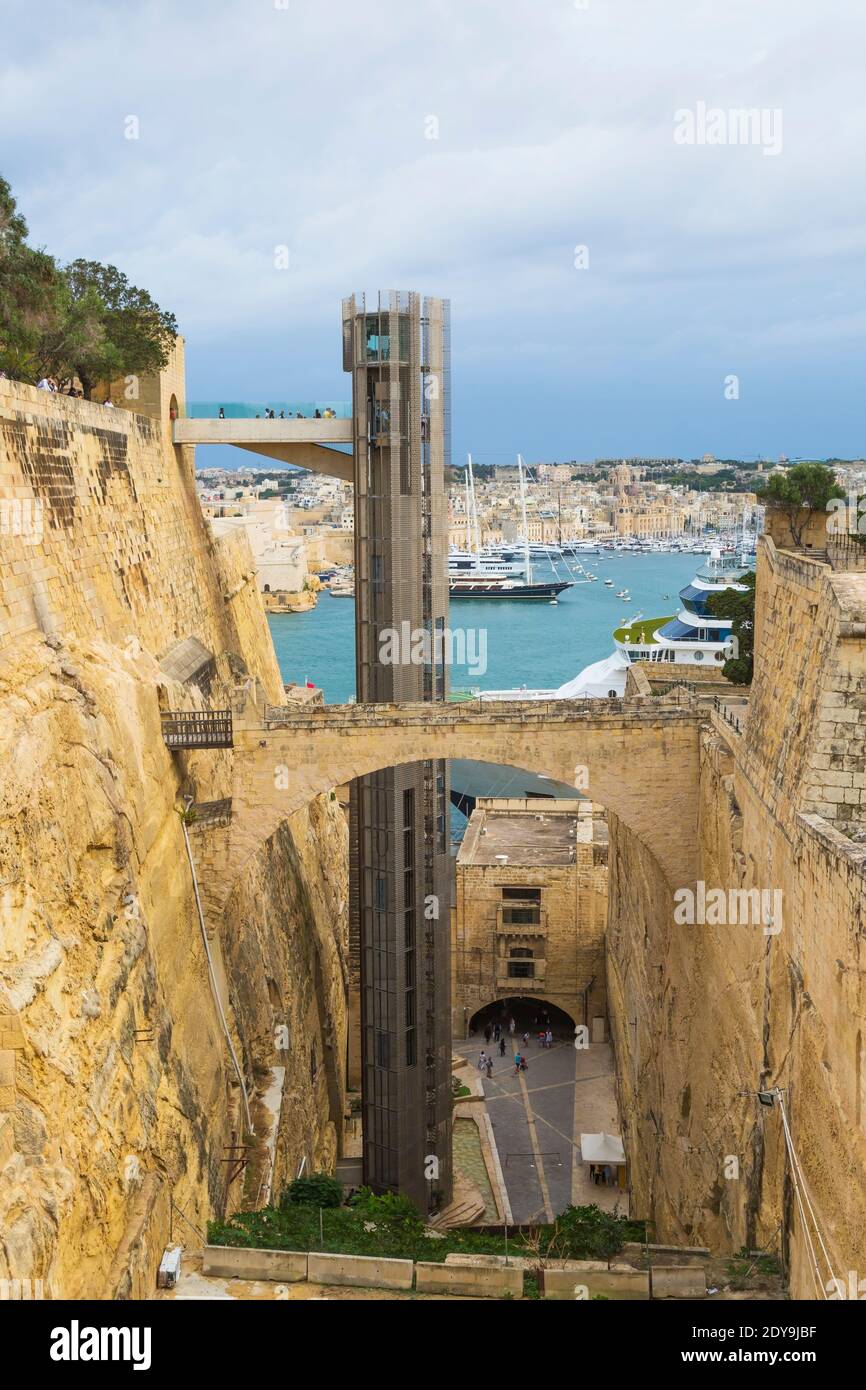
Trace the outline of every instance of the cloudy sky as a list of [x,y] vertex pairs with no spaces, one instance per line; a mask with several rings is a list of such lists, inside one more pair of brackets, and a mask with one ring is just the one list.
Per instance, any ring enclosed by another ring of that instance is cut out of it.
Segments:
[[[186,338],[189,398],[263,401],[347,397],[340,357],[340,299],[353,289],[415,288],[452,299],[455,462],[468,448],[481,461],[633,455],[860,456],[864,453],[866,107],[863,74],[866,9],[860,0],[512,0],[142,0],[133,5],[109,0],[4,0],[0,74],[0,170],[11,181],[35,241],[60,256],[111,260],[175,312]],[[766,114],[747,144],[730,112],[753,108]],[[288,270],[274,263],[287,246]]]

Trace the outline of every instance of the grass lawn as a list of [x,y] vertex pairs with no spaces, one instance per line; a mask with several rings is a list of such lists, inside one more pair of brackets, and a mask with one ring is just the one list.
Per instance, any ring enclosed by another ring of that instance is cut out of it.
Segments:
[[616,629],[614,633],[614,640],[630,643],[651,642],[657,629],[671,621],[674,615],[649,619],[641,619],[631,624],[627,624]]

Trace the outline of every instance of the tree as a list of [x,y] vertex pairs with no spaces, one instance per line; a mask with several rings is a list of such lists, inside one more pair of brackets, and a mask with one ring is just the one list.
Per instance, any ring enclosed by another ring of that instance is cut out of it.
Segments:
[[16,378],[27,381],[37,381],[44,370],[42,346],[44,336],[51,332],[62,312],[63,298],[62,278],[54,259],[44,251],[31,248],[27,243],[27,223],[18,211],[9,183],[0,176],[0,367]]
[[736,685],[750,684],[753,676],[755,599],[756,573],[751,571],[738,579],[737,583],[746,587],[746,593],[730,588],[709,595],[706,602],[708,616],[731,618],[735,655],[726,660],[722,668],[722,675]]
[[171,347],[178,330],[174,315],[160,308],[146,291],[131,285],[127,277],[113,265],[78,259],[65,268],[63,273],[70,297],[66,320],[64,351],[88,398],[96,381],[109,381],[121,375],[154,373],[167,364]]
[[156,372],[166,365],[177,328],[175,316],[159,307],[146,291],[135,287],[117,267],[79,259],[62,269],[47,252],[27,245],[28,226],[17,208],[9,183],[0,176],[0,367],[19,379],[32,381],[49,374],[61,379],[77,375],[88,399],[97,381],[109,381],[120,376]]
[[802,546],[802,539],[814,515],[821,511],[827,511],[829,502],[834,498],[844,498],[845,492],[836,482],[833,470],[818,463],[800,463],[781,473],[773,473],[757,491],[758,495],[766,504],[783,512],[787,517],[791,537],[797,547]]

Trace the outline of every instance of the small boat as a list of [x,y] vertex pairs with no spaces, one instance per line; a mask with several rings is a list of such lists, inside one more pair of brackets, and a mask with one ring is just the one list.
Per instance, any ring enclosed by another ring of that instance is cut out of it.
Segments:
[[617,597],[624,600],[628,601],[630,598],[630,594],[628,589],[623,589],[617,592]]
[[605,586],[609,587],[613,587],[613,581],[610,579],[605,578],[604,582]]

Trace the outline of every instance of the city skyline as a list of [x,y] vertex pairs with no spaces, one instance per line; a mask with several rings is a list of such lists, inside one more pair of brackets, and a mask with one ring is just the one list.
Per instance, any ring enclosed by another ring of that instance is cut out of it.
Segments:
[[[506,463],[518,451],[537,458],[655,455],[860,457],[864,422],[858,367],[866,314],[859,272],[864,237],[862,181],[855,178],[866,118],[855,71],[865,21],[835,2],[836,28],[803,0],[765,5],[675,5],[663,20],[633,0],[548,4],[383,6],[376,31],[343,0],[321,13],[302,3],[239,10],[235,0],[219,0],[204,18],[153,0],[120,17],[102,0],[82,4],[74,34],[55,0],[43,7],[43,41],[34,49],[28,11],[14,0],[5,18],[2,110],[9,143],[4,167],[36,243],[66,261],[78,256],[113,262],[175,313],[187,341],[190,398],[291,399],[299,382],[323,400],[344,393],[336,334],[341,296],[357,285],[415,285],[453,301],[454,457]],[[398,182],[403,192],[399,218],[386,217],[383,190]]]

